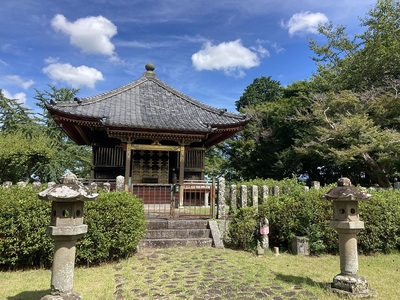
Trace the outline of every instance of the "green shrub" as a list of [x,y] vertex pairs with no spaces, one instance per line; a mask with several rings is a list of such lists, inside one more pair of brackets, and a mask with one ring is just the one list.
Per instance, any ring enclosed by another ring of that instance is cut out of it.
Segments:
[[279,247],[284,250],[290,250],[292,237],[297,236],[308,236],[309,239],[310,251],[315,254],[330,252],[336,252],[336,238],[335,231],[328,225],[332,215],[331,202],[321,199],[322,195],[326,193],[328,189],[324,188],[319,190],[311,189],[310,191],[299,194],[294,197],[291,195],[271,196],[260,206],[259,211],[260,217],[265,217],[269,220],[270,228],[270,245]]
[[245,207],[241,208],[237,211],[230,224],[228,233],[229,241],[228,246],[238,249],[249,250],[253,249],[257,245],[257,241],[258,215],[254,207]]
[[388,253],[400,250],[400,190],[382,190],[380,191],[372,192],[371,200],[359,202],[360,214],[360,219],[364,222],[366,228],[358,234],[359,240],[358,245],[361,253],[371,253],[375,252]]
[[48,266],[52,255],[53,247],[53,243],[50,237],[45,234],[46,227],[50,224],[50,203],[38,199],[36,190],[34,193],[30,188],[20,188],[13,186],[7,189],[0,188],[0,268],[28,268],[33,267]]
[[77,262],[83,264],[92,264],[126,257],[133,253],[136,249],[140,239],[144,236],[146,229],[146,221],[142,202],[130,194],[125,192],[113,192],[111,193],[101,193],[97,201],[85,202],[85,222],[88,226],[88,231],[77,244]]
[[[55,242],[44,232],[50,223],[50,202],[38,199],[37,192],[29,187],[21,188],[14,186],[8,189],[0,188],[0,269],[12,269],[42,267],[50,267]],[[113,192],[108,194],[102,192],[96,200],[85,203],[84,214],[84,223],[88,225],[88,231],[77,244],[77,263],[88,265],[123,258],[134,252],[139,241],[145,232],[145,219],[142,202],[128,193],[121,193]]]

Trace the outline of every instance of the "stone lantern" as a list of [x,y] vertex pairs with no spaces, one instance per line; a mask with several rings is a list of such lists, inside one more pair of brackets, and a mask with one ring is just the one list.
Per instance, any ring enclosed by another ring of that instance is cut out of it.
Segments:
[[56,300],[66,299],[70,300],[81,299],[78,293],[72,293],[76,247],[76,241],[84,235],[87,231],[87,225],[83,224],[83,213],[84,201],[93,200],[99,195],[92,193],[78,181],[76,175],[69,173],[63,176],[63,183],[54,185],[43,191],[38,194],[40,199],[45,200],[52,201],[51,217],[50,226],[47,227],[46,233],[53,238],[55,242],[52,268],[51,283],[51,295],[44,296],[42,300]]
[[357,275],[358,269],[358,260],[357,239],[356,234],[364,228],[364,222],[359,219],[358,201],[367,200],[372,196],[351,185],[351,181],[347,178],[340,178],[338,181],[338,186],[330,190],[323,198],[333,201],[333,218],[330,222],[330,226],[334,228],[338,233],[339,237],[340,269],[341,273],[335,276],[330,286],[332,291],[341,294],[360,297],[367,297],[374,296],[375,292],[369,288],[366,279]]

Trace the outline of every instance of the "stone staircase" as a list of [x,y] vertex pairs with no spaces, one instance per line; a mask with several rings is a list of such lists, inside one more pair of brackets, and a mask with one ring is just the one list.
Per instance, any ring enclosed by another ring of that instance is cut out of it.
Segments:
[[147,232],[144,238],[142,238],[139,244],[139,250],[150,248],[160,248],[183,247],[212,247],[213,245],[218,247],[220,245],[219,236],[219,232],[213,222],[215,221],[200,219],[180,219],[176,220],[172,219],[147,219]]

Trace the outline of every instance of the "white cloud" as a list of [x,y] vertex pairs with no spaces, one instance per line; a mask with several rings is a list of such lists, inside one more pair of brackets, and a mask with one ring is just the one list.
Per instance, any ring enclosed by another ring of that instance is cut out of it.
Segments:
[[101,54],[113,57],[115,55],[114,51],[115,47],[110,40],[113,36],[117,34],[117,27],[109,20],[102,16],[81,18],[76,20],[75,22],[70,22],[62,15],[58,14],[51,20],[51,25],[56,31],[60,31],[69,36],[71,44],[80,48],[82,52],[96,54]]
[[50,56],[46,58],[45,61],[46,64],[50,64],[57,63],[59,62],[59,58],[58,57],[56,58]]
[[[243,46],[240,39],[234,41],[221,43],[217,45],[214,45],[210,42],[206,42],[201,50],[192,55],[192,62],[196,70],[223,70],[227,76],[243,77],[245,74],[243,69],[248,69],[259,65],[260,61],[258,55],[250,49]],[[257,49],[258,52],[263,52],[263,49]]]
[[96,69],[92,68],[82,65],[83,66],[74,67],[70,64],[53,62],[41,70],[52,79],[56,81],[61,81],[66,83],[70,85],[74,88],[78,88],[86,86],[92,89],[95,87],[96,82],[100,80],[104,80],[102,73]]
[[8,99],[13,99],[17,100],[20,104],[25,104],[27,99],[26,96],[26,94],[22,92],[14,94],[12,94],[6,90],[4,89],[2,89],[3,96]]
[[290,36],[292,36],[297,33],[301,34],[302,33],[311,33],[316,34],[319,25],[328,22],[328,19],[326,15],[322,13],[314,13],[307,11],[303,12],[297,13],[292,16],[287,23],[282,22],[282,27],[287,28]]
[[270,52],[262,45],[267,43],[269,42],[259,39],[257,39],[256,42],[257,46],[249,48],[253,51],[258,53],[261,58],[268,57],[270,57]]
[[4,76],[3,78],[8,84],[12,84],[20,87],[26,90],[27,89],[35,83],[33,82],[35,81],[31,80],[24,81],[20,76],[16,75],[7,75],[9,76]]

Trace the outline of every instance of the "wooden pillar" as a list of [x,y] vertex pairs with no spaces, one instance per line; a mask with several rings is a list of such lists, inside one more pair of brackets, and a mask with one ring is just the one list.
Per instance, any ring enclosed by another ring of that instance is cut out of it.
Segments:
[[180,189],[179,194],[179,200],[180,206],[183,206],[184,190],[184,177],[185,159],[185,145],[182,144],[180,148],[180,159],[179,178]]
[[91,178],[94,179],[95,179],[95,171],[94,169],[96,161],[95,160],[95,155],[98,155],[96,154],[98,153],[94,152],[98,150],[95,150],[95,146],[92,145],[92,150],[91,167]]
[[131,174],[130,170],[131,166],[131,158],[132,160],[131,154],[132,150],[132,146],[131,142],[127,142],[126,145],[126,152],[125,171],[125,176],[124,189],[127,193],[129,190],[129,185]]

